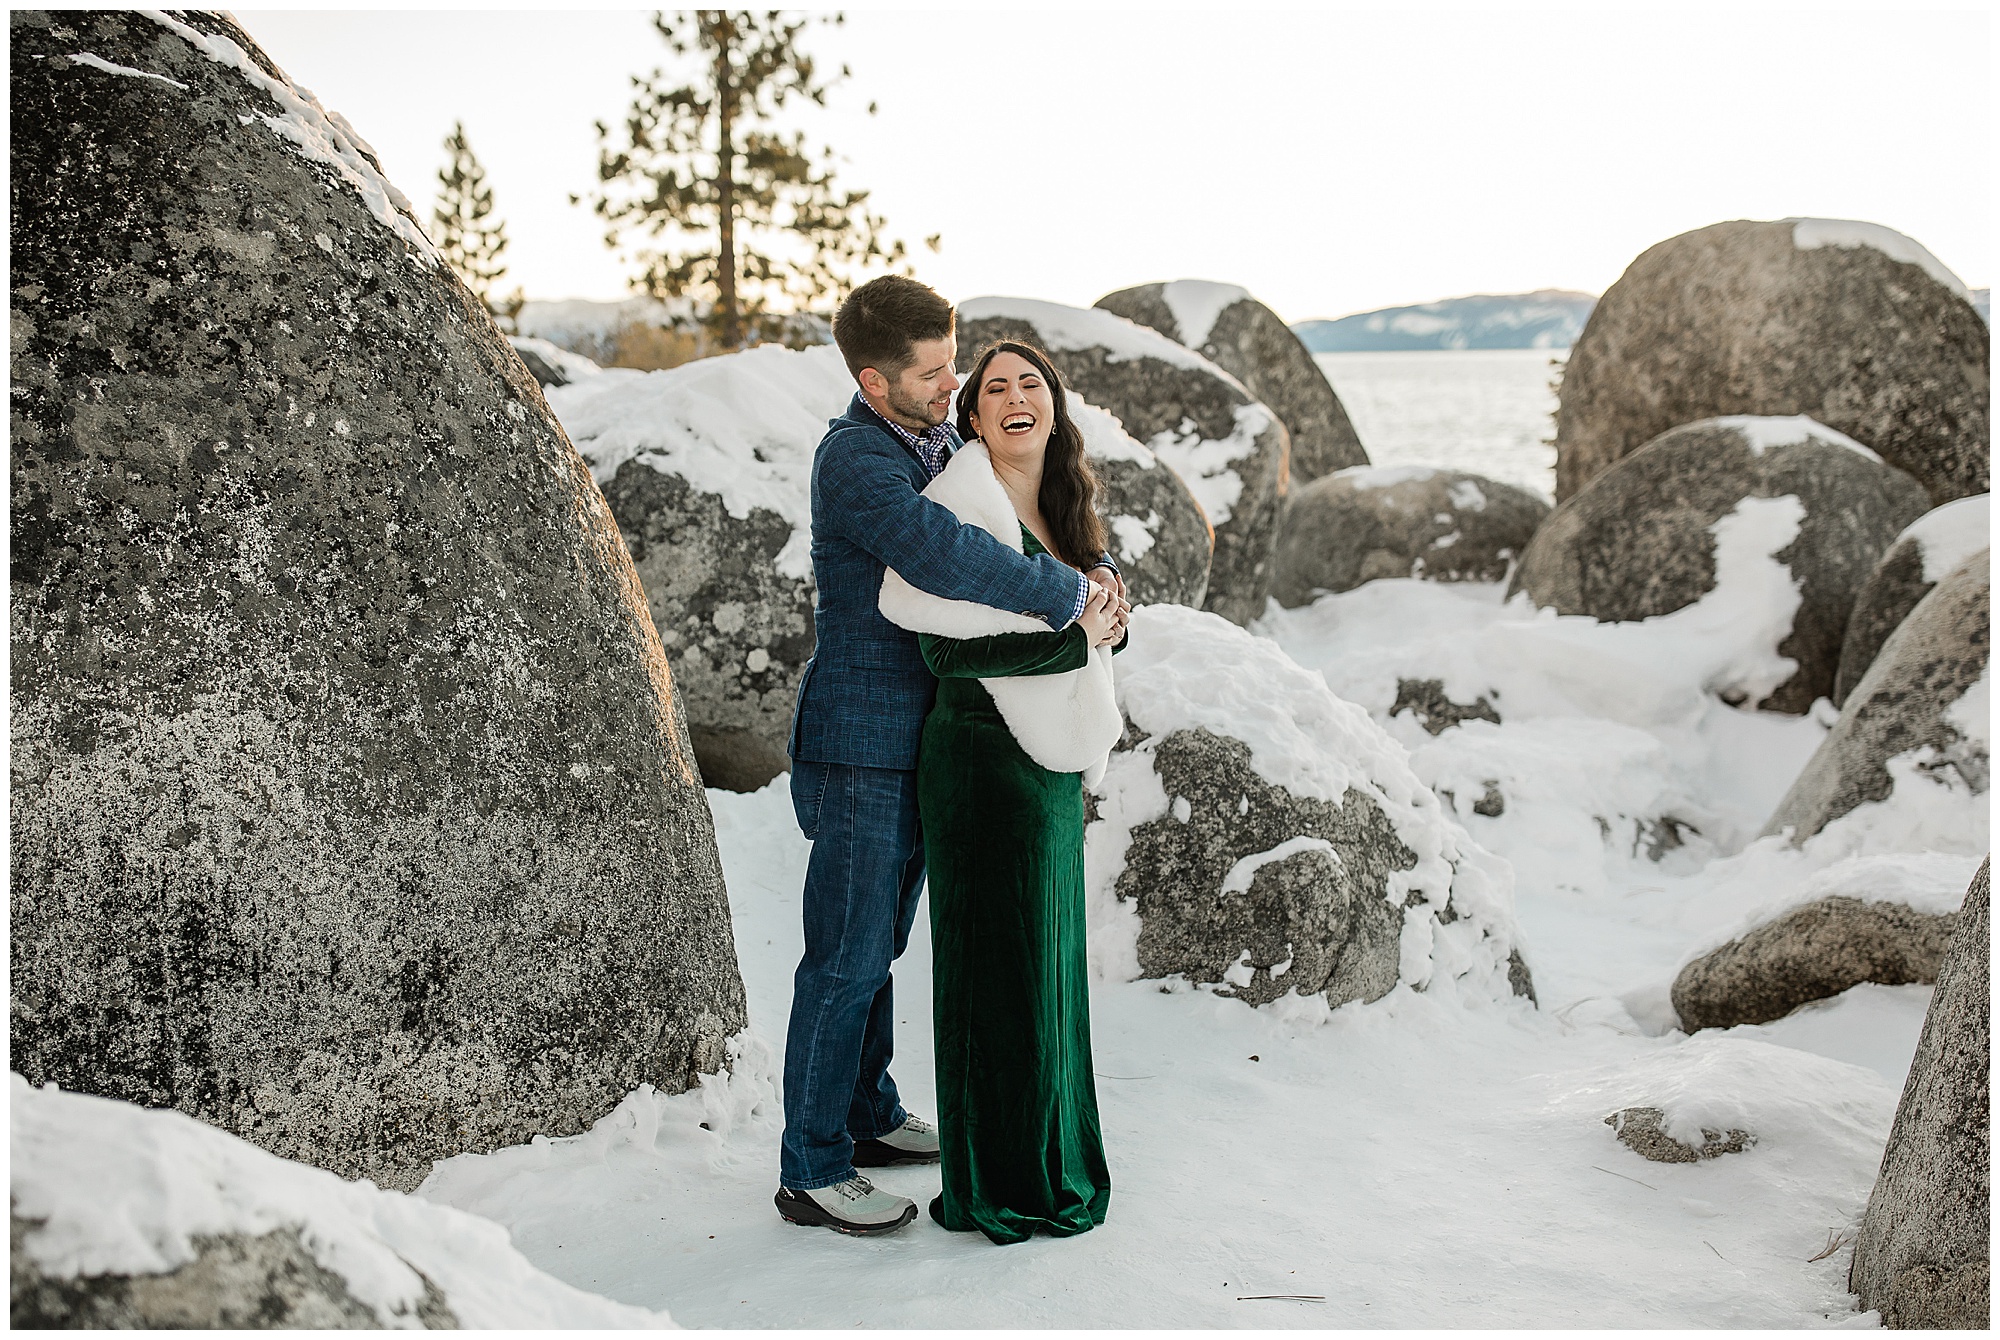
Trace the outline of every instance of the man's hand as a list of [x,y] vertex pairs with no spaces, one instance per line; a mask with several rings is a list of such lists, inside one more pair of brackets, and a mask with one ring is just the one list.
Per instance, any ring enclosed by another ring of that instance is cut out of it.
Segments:
[[1109,587],[1093,583],[1083,612],[1077,621],[1086,632],[1088,646],[1095,648],[1113,645],[1123,636],[1123,617],[1129,617],[1129,606],[1125,606],[1126,616],[1121,617],[1119,608],[1125,604]]

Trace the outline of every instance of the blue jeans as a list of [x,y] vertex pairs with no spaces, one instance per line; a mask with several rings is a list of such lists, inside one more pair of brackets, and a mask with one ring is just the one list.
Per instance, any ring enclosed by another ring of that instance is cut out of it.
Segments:
[[786,1123],[781,1146],[780,1185],[802,1191],[826,1187],[853,1177],[853,1140],[879,1138],[900,1126],[907,1117],[888,1069],[893,1049],[894,1006],[891,964],[907,946],[925,874],[915,772],[794,760],[790,786],[800,827],[813,844],[803,895],[805,952],[796,972],[786,1047],[783,1094]]

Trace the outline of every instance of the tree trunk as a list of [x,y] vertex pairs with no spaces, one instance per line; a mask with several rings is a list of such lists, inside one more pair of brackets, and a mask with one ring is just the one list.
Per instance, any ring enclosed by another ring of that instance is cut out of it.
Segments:
[[733,116],[736,93],[730,59],[735,35],[732,23],[724,16],[717,28],[716,82],[719,129],[717,194],[719,221],[717,276],[721,342],[726,350],[735,350],[741,343],[737,298],[734,249]]

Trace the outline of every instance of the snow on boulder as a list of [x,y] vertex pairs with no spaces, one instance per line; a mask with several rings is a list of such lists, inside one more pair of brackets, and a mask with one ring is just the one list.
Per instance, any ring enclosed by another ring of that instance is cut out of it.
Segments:
[[502,1226],[470,1214],[276,1157],[182,1114],[30,1086],[17,1074],[10,1076],[11,1324],[17,1328],[261,1329],[654,1328],[674,1326],[669,1316],[584,1292],[542,1272],[521,1255]]
[[964,371],[984,343],[1003,338],[1023,339],[1045,349],[1068,387],[1117,418],[1125,429],[1180,475],[1213,526],[1215,542],[1204,607],[1240,624],[1262,613],[1268,592],[1278,515],[1287,489],[1289,441],[1284,424],[1235,377],[1173,340],[1108,312],[1022,298],[983,297],[959,306],[959,359]]
[[603,370],[588,358],[561,348],[546,340],[526,336],[510,335],[507,340],[531,375],[546,389],[566,385],[582,378],[598,374]]
[[1346,468],[1294,491],[1281,524],[1272,594],[1286,608],[1310,604],[1317,593],[1346,591],[1373,579],[1417,577],[1442,581],[1506,581],[1550,507],[1534,493],[1480,476],[1425,466]]
[[1987,551],[1982,550],[1951,570],[1897,627],[1846,700],[1837,722],[1766,823],[1765,834],[1787,833],[1800,844],[1863,805],[1887,800],[1905,787],[1985,794],[1990,774],[1990,583]]
[[1107,523],[1110,542],[1133,604],[1164,603],[1199,607],[1207,592],[1216,536],[1200,504],[1178,473],[1126,432],[1118,419],[1070,390],[1066,392],[1068,409],[1083,435],[1086,452],[1100,483],[1098,510]]
[[1954,501],[1930,512],[1908,527],[1883,555],[1857,595],[1844,637],[1831,701],[1839,708],[1872,664],[1889,635],[1943,577],[1965,559],[1988,547],[1990,534],[1989,494]]
[[677,1092],[718,1065],[745,1012],[711,817],[633,567],[598,490],[516,355],[429,243],[352,129],[287,80],[232,20],[209,12],[13,13],[12,468],[12,1065],[32,1080],[188,1112],[280,1154],[391,1185],[413,1186],[435,1158],[581,1130],[642,1081]]
[[1120,290],[1099,299],[1095,306],[1160,333],[1197,352],[1238,378],[1252,394],[1276,412],[1291,436],[1290,471],[1294,483],[1308,482],[1340,470],[1370,463],[1337,393],[1299,337],[1270,309],[1240,287],[1200,280],[1181,280]]
[[1323,996],[1329,1004],[1378,999],[1400,984],[1417,989],[1452,987],[1484,1000],[1533,994],[1529,973],[1517,946],[1510,868],[1472,843],[1410,770],[1406,753],[1357,707],[1340,699],[1272,644],[1205,612],[1156,605],[1135,611],[1131,645],[1117,660],[1118,696],[1129,727],[1095,796],[1085,844],[1093,958],[1100,974],[1120,980],[1177,976],[1259,1005],[1291,993]]
[[1668,239],[1642,253],[1598,302],[1565,367],[1557,425],[1557,500],[1566,501],[1609,466],[1674,426],[1719,415],[1808,416],[1867,444],[1924,484],[1934,504],[1988,491],[1989,332],[1955,277],[1916,242],[1881,226],[1845,220],[1799,220],[1723,222]]
[[1990,858],[1974,878],[1942,966],[1853,1252],[1847,1283],[1863,1309],[1879,1312],[1887,1327],[1982,1330],[1990,1328]]
[[789,728],[799,681],[816,645],[810,541],[810,478],[816,446],[855,393],[854,381],[832,345],[797,352],[769,343],[750,350],[643,373],[617,369],[549,392],[549,403],[592,470],[626,541],[678,687],[701,774],[710,786],[753,791],[787,768]]
[[1777,653],[1793,663],[1789,673],[1753,696],[1757,707],[1801,714],[1833,687],[1849,610],[1882,551],[1928,506],[1922,487],[1859,444],[1810,419],[1713,418],[1673,428],[1622,459],[1557,507],[1533,537],[1513,578],[1512,590],[1526,591],[1536,605],[1607,621],[1643,620],[1691,606],[1716,586],[1720,523],[1749,500],[1788,499],[1799,513],[1790,534],[1766,548],[1787,570],[1798,594]]
[[1799,906],[1683,966],[1670,988],[1672,1003],[1685,1031],[1770,1022],[1809,1002],[1827,999],[1863,982],[1891,985],[1933,982],[1955,921],[1953,913],[1931,914],[1891,901],[1868,901],[1850,896],[1833,896]]

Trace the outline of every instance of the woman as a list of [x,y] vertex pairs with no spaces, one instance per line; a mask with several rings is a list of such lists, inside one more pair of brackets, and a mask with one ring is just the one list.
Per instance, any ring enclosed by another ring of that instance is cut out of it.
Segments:
[[[1111,1193],[1100,1133],[1090,1052],[1083,872],[1083,798],[1080,774],[1043,767],[1022,747],[1036,725],[1002,691],[1022,677],[1088,674],[1094,647],[1122,647],[1126,609],[1117,598],[1098,590],[1080,619],[1061,632],[1018,632],[958,638],[920,632],[923,655],[941,685],[923,731],[917,781],[930,889],[942,1190],[929,1211],[948,1230],[980,1230],[996,1243],[1021,1242],[1040,1230],[1062,1237],[1102,1223]],[[981,350],[959,396],[957,428],[967,442],[965,467],[985,455],[1017,518],[1024,552],[1047,552],[1081,569],[1105,550],[1105,528],[1095,509],[1096,483],[1055,371],[1040,349],[1004,340]],[[1107,663],[1099,664],[1113,734],[1084,749],[1102,755],[1117,731]]]

